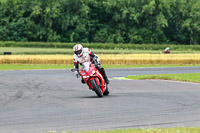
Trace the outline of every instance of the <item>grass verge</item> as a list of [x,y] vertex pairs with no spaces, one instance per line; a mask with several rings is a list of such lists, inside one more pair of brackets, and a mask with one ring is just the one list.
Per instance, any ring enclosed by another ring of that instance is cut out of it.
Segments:
[[126,78],[135,80],[148,79],[158,79],[169,80],[180,81],[191,82],[200,83],[200,73],[187,73],[185,74],[167,74],[151,75],[145,75],[131,76],[127,76]]
[[4,65],[0,65],[0,70],[31,70],[46,69],[69,69],[74,67],[71,65],[32,65],[16,64],[2,64]]
[[[76,133],[198,133],[200,132],[200,128],[198,127],[194,128],[170,128],[172,129],[167,128],[153,129],[130,129],[120,130],[104,131],[95,131],[79,132]],[[51,132],[47,132],[50,133],[59,133],[55,131],[49,131]],[[64,133],[68,133],[66,132],[61,132]]]
[[[27,64],[1,64],[0,66],[0,70],[30,70],[47,69],[70,69],[74,67],[73,65],[43,65],[33,64],[35,65]],[[177,67],[194,66],[200,66],[198,65],[102,65],[103,67],[107,69],[108,68],[131,68],[148,67]]]
[[[73,49],[65,48],[34,48],[16,47],[0,47],[0,55],[1,55],[5,52],[12,52],[12,54],[17,55],[25,54],[30,55],[30,54],[34,55],[39,54],[74,54]],[[122,49],[93,49],[91,50],[97,54],[160,54],[161,51],[165,49],[159,50],[146,50]],[[172,51],[173,54],[199,54],[200,52],[198,51]]]

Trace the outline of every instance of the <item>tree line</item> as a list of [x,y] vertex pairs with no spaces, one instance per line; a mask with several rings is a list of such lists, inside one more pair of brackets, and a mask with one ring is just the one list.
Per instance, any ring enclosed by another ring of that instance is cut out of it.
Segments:
[[64,42],[107,43],[131,43],[140,44],[144,43],[159,44],[165,43],[166,44],[200,44],[200,0],[0,0],[0,41],[31,41],[54,42]]

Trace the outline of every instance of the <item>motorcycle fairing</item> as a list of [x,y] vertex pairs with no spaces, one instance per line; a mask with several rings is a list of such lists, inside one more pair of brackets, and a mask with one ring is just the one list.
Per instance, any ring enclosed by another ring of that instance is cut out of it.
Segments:
[[[104,79],[102,75],[97,68],[95,68],[94,64],[88,63],[90,62],[85,62],[84,64],[83,62],[81,69],[84,70],[80,72],[81,77],[83,77],[83,78],[90,88],[93,89],[93,87],[89,81],[92,81],[90,80],[95,79],[98,86],[101,84],[101,88],[102,92],[104,92],[106,88],[105,89]],[[93,73],[91,72],[94,71],[96,72],[92,75],[89,75]]]

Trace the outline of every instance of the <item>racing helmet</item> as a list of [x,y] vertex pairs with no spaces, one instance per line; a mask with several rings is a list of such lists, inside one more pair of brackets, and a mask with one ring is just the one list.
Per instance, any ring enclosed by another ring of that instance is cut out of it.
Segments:
[[81,57],[83,54],[83,46],[80,44],[76,44],[73,48],[75,54],[79,57]]

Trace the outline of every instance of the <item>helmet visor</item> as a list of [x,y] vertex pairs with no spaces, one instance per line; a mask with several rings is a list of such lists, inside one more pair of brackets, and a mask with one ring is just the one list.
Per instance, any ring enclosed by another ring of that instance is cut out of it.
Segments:
[[81,48],[80,50],[73,52],[77,55],[81,54],[82,50]]

